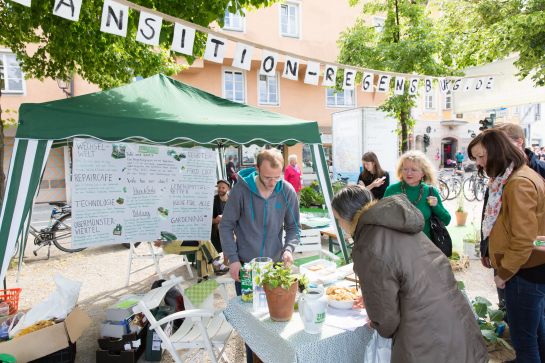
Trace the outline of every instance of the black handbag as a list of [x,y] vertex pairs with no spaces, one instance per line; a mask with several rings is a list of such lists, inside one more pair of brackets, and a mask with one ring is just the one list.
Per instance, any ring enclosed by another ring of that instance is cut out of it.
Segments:
[[[445,225],[432,211],[430,219],[430,233],[432,242],[449,258],[452,254],[452,240],[450,235]],[[429,191],[429,196],[433,196],[432,191],[433,187],[430,186]]]

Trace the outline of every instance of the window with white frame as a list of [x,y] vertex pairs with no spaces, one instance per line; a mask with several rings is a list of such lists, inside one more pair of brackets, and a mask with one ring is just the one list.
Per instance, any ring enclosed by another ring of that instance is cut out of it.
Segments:
[[326,92],[327,106],[332,107],[353,107],[355,104],[354,94],[354,90],[344,90],[338,91],[332,88],[326,88]]
[[299,18],[300,14],[299,8],[299,4],[288,2],[280,5],[280,15],[281,35],[291,37],[299,38]]
[[386,19],[383,17],[373,17],[373,26],[377,32],[381,33],[384,30],[385,22]]
[[244,31],[244,21],[245,19],[244,14],[236,13],[230,13],[228,9],[226,9],[225,12],[223,29],[227,30],[238,31]]
[[7,93],[24,93],[24,79],[23,74],[21,70],[19,62],[16,58],[15,54],[11,53],[0,53],[0,84],[2,92]]
[[424,106],[425,110],[433,110],[434,108],[434,98],[433,93],[429,92],[431,93],[425,93],[424,98]]
[[224,70],[223,75],[223,98],[236,102],[243,103],[245,102],[245,79],[243,71],[228,70]]
[[279,88],[278,79],[277,75],[271,76],[263,75],[259,75],[259,82],[258,86],[259,90],[259,104],[266,105],[279,105]]
[[452,107],[452,94],[450,90],[445,94],[444,103],[444,109],[446,110],[450,110]]

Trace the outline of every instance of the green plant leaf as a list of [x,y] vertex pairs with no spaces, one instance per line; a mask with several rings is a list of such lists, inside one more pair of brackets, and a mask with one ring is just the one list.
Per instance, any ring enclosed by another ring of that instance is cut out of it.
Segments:
[[483,336],[487,341],[495,343],[498,339],[498,338],[495,333],[494,330],[481,330],[481,332]]
[[489,315],[490,320],[493,322],[502,322],[504,319],[505,313],[502,311],[501,310],[489,309],[488,313]]
[[478,317],[485,319],[486,319],[488,311],[487,305],[484,303],[477,303],[477,302],[473,304],[475,311]]
[[491,306],[493,304],[490,301],[483,297],[479,296],[478,296],[475,298],[475,302],[479,303],[483,303],[487,306]]

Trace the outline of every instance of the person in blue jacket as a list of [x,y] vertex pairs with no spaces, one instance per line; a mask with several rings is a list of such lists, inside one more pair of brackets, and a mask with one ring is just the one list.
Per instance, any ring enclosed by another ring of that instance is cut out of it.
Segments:
[[[222,220],[219,226],[220,238],[223,251],[229,262],[229,269],[231,276],[235,281],[237,295],[241,294],[239,272],[242,264],[248,262],[257,257],[269,257],[275,262],[283,261],[287,265],[293,264],[293,253],[295,245],[299,243],[300,237],[300,220],[298,199],[293,186],[288,182],[282,179],[284,161],[281,153],[276,149],[264,149],[257,154],[256,168],[242,169],[238,174],[238,183],[234,185],[224,209]],[[247,362],[252,362],[252,353],[247,346]],[[285,239],[281,239],[285,229]]]

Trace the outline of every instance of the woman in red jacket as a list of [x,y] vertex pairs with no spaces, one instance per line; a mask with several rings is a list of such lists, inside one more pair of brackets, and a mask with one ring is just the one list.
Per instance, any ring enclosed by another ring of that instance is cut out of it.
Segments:
[[288,156],[288,160],[289,164],[286,166],[284,174],[284,179],[288,182],[294,187],[295,191],[299,198],[300,191],[302,187],[301,180],[301,170],[297,164],[297,155],[293,154]]

